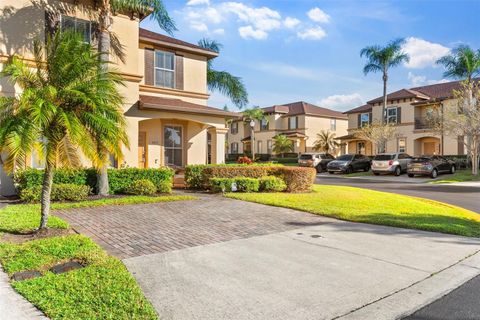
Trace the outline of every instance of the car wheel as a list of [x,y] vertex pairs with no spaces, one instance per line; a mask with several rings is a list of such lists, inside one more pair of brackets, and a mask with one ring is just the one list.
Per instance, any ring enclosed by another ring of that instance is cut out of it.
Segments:
[[366,172],[370,171],[370,166],[368,165],[364,168],[364,172]]
[[433,169],[431,173],[431,178],[434,179],[438,177],[438,171],[437,169]]
[[454,174],[456,171],[456,167],[453,165],[452,164],[450,171],[451,174]]
[[329,174],[334,174],[334,172],[333,171],[329,171]]
[[414,176],[414,174],[410,174],[409,172],[408,177],[413,178]]
[[379,176],[381,174],[377,172],[374,172],[375,177],[376,176]]
[[398,166],[396,167],[394,172],[395,176],[400,176],[402,172],[401,167]]
[[346,174],[350,174],[353,173],[353,169],[350,165],[349,168],[348,166],[345,172]]
[[316,169],[317,173],[321,173],[322,172],[322,168],[320,164],[318,165],[317,165]]

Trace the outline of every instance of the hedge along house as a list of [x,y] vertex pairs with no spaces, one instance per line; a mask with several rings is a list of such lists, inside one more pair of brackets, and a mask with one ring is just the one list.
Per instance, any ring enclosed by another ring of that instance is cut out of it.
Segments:
[[[124,107],[130,141],[130,148],[124,150],[124,158],[119,160],[112,159],[112,167],[124,167],[157,168],[163,166],[178,168],[191,164],[223,163],[225,151],[226,119],[237,117],[237,114],[206,106],[209,96],[207,88],[207,61],[219,54],[186,42],[142,29],[138,26],[143,18],[131,13],[118,13],[113,18],[112,31],[118,38],[123,47],[125,55],[124,62],[112,56],[115,66],[125,79],[125,86],[119,89],[125,98]],[[80,10],[78,4],[83,4],[89,9],[93,9],[94,0],[68,1],[53,0],[41,2],[26,0],[2,0],[0,7],[0,70],[11,55],[17,55],[29,62],[33,62],[33,39],[44,39],[49,26],[61,29],[73,29],[84,34],[85,41],[95,43],[95,23],[89,20],[88,10]],[[10,179],[3,170],[0,162],[0,196],[15,193]],[[22,93],[4,77],[0,82],[0,95],[9,96]],[[27,165],[36,168],[44,166],[35,153],[26,158]],[[67,13],[53,15],[47,14],[47,7],[53,7]],[[91,165],[85,160],[85,166]]]

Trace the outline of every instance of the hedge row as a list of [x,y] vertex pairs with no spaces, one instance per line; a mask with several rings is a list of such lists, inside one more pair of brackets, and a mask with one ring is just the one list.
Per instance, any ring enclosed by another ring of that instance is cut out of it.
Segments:
[[[284,191],[287,187],[285,182],[281,178],[273,176],[266,176],[258,179],[254,178],[239,177],[231,178],[211,178],[210,181],[211,191],[216,193],[223,192],[259,192],[257,191],[266,192],[280,192]],[[235,186],[235,190],[232,190],[233,186]]]
[[[53,184],[50,197],[52,201],[81,201],[86,200],[89,195],[91,191],[90,187],[86,185],[66,184]],[[42,186],[37,185],[28,188],[22,189],[19,195],[22,201],[32,203],[41,201],[41,196]]]
[[[110,192],[112,194],[119,194],[126,193],[134,181],[141,180],[148,180],[152,182],[159,192],[170,192],[171,190],[174,173],[172,169],[168,168],[152,169],[127,168],[125,169],[108,169]],[[53,184],[62,184],[85,185],[95,191],[97,183],[97,172],[93,169],[57,169],[54,173]],[[33,169],[28,169],[19,171],[14,174],[14,182],[19,192],[25,189],[41,186],[43,181],[43,170]]]

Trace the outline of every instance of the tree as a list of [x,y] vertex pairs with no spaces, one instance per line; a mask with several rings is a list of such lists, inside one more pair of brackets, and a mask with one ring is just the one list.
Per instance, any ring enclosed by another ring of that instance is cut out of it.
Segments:
[[282,134],[278,134],[280,135],[276,135],[273,139],[273,152],[276,154],[281,154],[284,158],[284,154],[288,152],[293,152],[293,145],[292,140],[288,139],[287,135]]
[[389,77],[389,69],[409,61],[409,56],[403,52],[402,47],[404,43],[404,39],[399,39],[392,41],[384,47],[377,45],[364,47],[360,52],[360,56],[368,58],[363,70],[364,74],[366,75],[370,73],[382,72],[383,86],[383,95],[382,116],[381,123],[385,123],[385,115],[387,103],[387,84]]
[[4,162],[7,170],[12,172],[14,168],[24,167],[26,157],[39,145],[45,160],[45,165],[41,195],[41,219],[39,229],[46,229],[50,210],[50,198],[54,170],[57,166],[68,167],[76,167],[81,166],[79,150],[96,165],[102,164],[106,160],[98,155],[96,142],[102,138],[104,148],[117,156],[121,157],[121,143],[129,145],[125,130],[126,124],[122,109],[123,99],[117,89],[122,83],[122,78],[116,72],[102,69],[98,54],[76,34],[65,32],[48,37],[44,45],[37,40],[34,45],[35,70],[23,60],[13,55],[5,66],[1,76],[7,76],[11,82],[22,89],[21,95],[0,98],[0,151],[5,151],[8,155]]
[[314,143],[314,145],[313,149],[316,151],[321,151],[327,153],[333,151],[339,147],[340,145],[336,139],[336,137],[335,139],[336,134],[327,130],[328,131],[321,130],[321,132],[317,134],[317,139]]
[[480,50],[475,51],[468,46],[462,45],[451,51],[451,54],[445,56],[439,59],[436,63],[443,66],[445,68],[444,77],[452,78],[457,79],[463,79],[470,83],[474,77],[480,75]]
[[254,121],[254,123],[260,123],[263,121],[268,121],[268,120],[264,113],[262,109],[257,106],[256,107],[249,109],[245,110],[243,113],[243,120],[250,126],[251,130],[251,144],[252,160],[255,160],[255,152],[254,145],[255,147],[254,128],[250,124],[251,121]]
[[370,124],[368,124],[358,129],[354,133],[355,137],[364,140],[368,141],[372,143],[372,148],[376,146],[378,151],[382,153],[387,142],[395,136],[396,129],[394,125],[389,123],[385,124],[377,121],[375,121]]
[[[241,79],[241,78],[232,75],[225,71],[218,71],[212,68],[214,59],[210,59],[207,63],[207,82],[208,86],[211,91],[217,91],[230,98],[233,103],[239,108],[241,109],[248,104],[248,93]],[[222,45],[216,41],[204,38],[199,41],[198,45],[203,48],[219,53],[222,47]]]

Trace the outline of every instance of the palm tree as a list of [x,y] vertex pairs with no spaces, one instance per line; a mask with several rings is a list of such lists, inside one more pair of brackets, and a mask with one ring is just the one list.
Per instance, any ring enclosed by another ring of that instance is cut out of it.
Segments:
[[251,144],[252,160],[255,160],[255,151],[254,147],[255,147],[254,141],[255,143],[254,132],[254,126],[251,125],[251,124],[253,120],[253,124],[258,123],[260,123],[260,126],[262,121],[267,121],[268,123],[268,120],[264,113],[262,109],[257,106],[256,107],[249,109],[245,110],[243,113],[243,121],[250,125],[251,131]]
[[287,136],[283,134],[278,134],[280,135],[276,135],[273,139],[273,152],[276,154],[281,154],[283,159],[285,153],[294,151],[293,150],[293,145],[291,140],[287,138]]
[[50,197],[54,170],[57,166],[68,167],[77,167],[81,164],[78,149],[96,165],[103,165],[105,159],[98,155],[96,141],[103,140],[102,147],[117,156],[121,156],[121,143],[128,144],[125,128],[126,124],[122,109],[123,99],[117,90],[123,79],[116,73],[102,69],[98,54],[76,34],[65,32],[48,37],[46,43],[42,44],[38,41],[34,42],[35,71],[23,60],[14,55],[6,64],[1,76],[7,76],[13,83],[21,88],[22,94],[15,97],[0,97],[0,152],[5,150],[8,155],[4,162],[7,170],[12,171],[16,168],[24,166],[26,157],[39,145],[45,160],[45,167],[41,195],[41,219],[39,229],[46,229],[50,210]]
[[389,76],[388,73],[390,68],[395,67],[405,62],[409,62],[409,56],[402,49],[402,45],[405,43],[404,39],[398,39],[393,41],[392,41],[384,47],[377,45],[364,47],[360,52],[360,57],[367,57],[367,62],[364,67],[363,71],[365,75],[371,73],[382,72],[383,76],[383,96],[382,115],[381,123],[385,123],[385,114],[387,102],[387,84]]
[[459,79],[464,79],[470,84],[472,79],[480,74],[480,50],[476,51],[465,45],[462,45],[452,50],[451,54],[445,56],[439,59],[436,63],[443,66],[445,68],[444,77]]
[[317,139],[314,143],[314,147],[312,148],[316,151],[321,151],[327,153],[334,150],[340,146],[340,145],[336,139],[336,134],[327,130],[328,131],[321,130],[321,132],[317,134]]
[[[240,109],[246,106],[248,102],[248,93],[241,79],[241,78],[232,75],[225,71],[218,71],[212,68],[213,58],[207,62],[207,82],[208,86],[211,91],[217,91],[230,98],[233,103]],[[216,41],[204,38],[199,41],[198,45],[203,48],[219,53],[222,47],[222,45]]]

